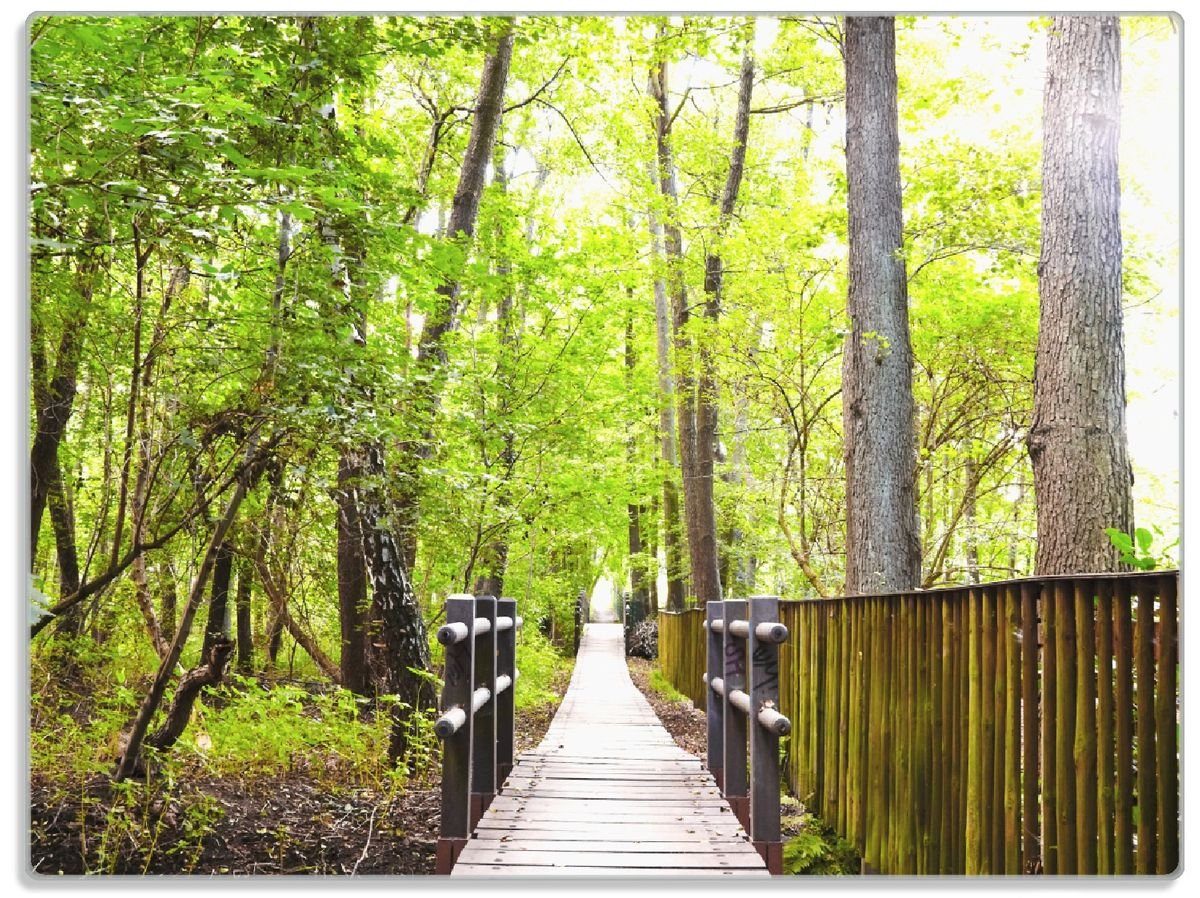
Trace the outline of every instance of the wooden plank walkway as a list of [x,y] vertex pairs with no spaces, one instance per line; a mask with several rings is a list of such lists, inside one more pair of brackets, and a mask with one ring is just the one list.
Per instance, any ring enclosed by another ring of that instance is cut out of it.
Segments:
[[456,876],[730,876],[768,877],[767,868],[700,761],[677,746],[627,674],[621,624],[587,624],[569,689],[541,745],[519,757],[502,791],[487,809],[451,872]]

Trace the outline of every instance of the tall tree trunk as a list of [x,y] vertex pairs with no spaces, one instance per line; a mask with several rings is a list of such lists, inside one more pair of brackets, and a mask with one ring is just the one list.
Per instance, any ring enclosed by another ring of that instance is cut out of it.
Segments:
[[1035,372],[1033,421],[1028,437],[1037,506],[1036,574],[1042,575],[1119,570],[1119,558],[1103,530],[1110,527],[1133,532],[1132,477],[1126,434],[1122,300],[1122,244],[1119,207],[1118,152],[1121,71],[1119,18],[1108,16],[1055,16],[1048,38],[1044,114],[1042,244],[1039,266],[1040,320]]
[[[444,338],[456,324],[460,283],[454,277],[438,285],[439,303],[425,321],[418,346],[416,383],[408,402],[412,431],[422,436],[404,449],[392,481],[381,445],[370,446],[364,460],[365,487],[356,491],[367,570],[373,591],[368,649],[369,664],[377,690],[400,698],[394,709],[388,758],[395,764],[402,760],[409,742],[411,712],[433,701],[426,679],[413,671],[427,671],[430,663],[424,623],[410,575],[415,557],[420,490],[419,477],[420,461],[429,455],[446,362]],[[515,38],[509,24],[484,62],[479,96],[450,218],[449,233],[466,251],[473,236],[480,201],[502,111],[503,97]],[[394,503],[387,500],[382,485],[394,482],[398,495]]]
[[[677,397],[684,387],[677,385],[672,368],[671,356],[673,317],[666,279],[656,271],[654,285],[659,388],[661,452],[664,468],[662,507],[662,527],[667,577],[667,611],[683,611],[685,603],[684,554],[686,547],[675,472],[680,466],[676,437],[676,406],[685,404]],[[665,150],[669,162],[671,150],[666,142],[668,117],[665,112],[667,67],[664,60],[650,75],[650,93],[660,105],[656,125],[656,150],[660,160],[652,171],[661,191],[668,176],[663,173],[662,155]],[[657,267],[665,258],[668,269],[679,268],[671,259],[671,247],[673,238],[678,244],[676,256],[681,252],[681,240],[677,226],[670,229],[652,212],[649,216],[653,256]],[[666,192],[674,191],[674,180],[672,171]]]
[[706,295],[703,313],[711,331],[700,337],[697,357],[699,376],[695,416],[694,471],[684,471],[684,477],[694,483],[693,490],[684,497],[691,503],[686,513],[695,522],[690,529],[694,535],[689,541],[693,589],[699,603],[721,599],[721,582],[714,498],[714,472],[717,436],[718,394],[715,358],[711,344],[721,311],[724,269],[719,247],[733,214],[744,173],[755,67],[751,50],[753,35],[752,31],[742,58],[732,149],[729,168],[720,200],[715,244],[706,255],[704,290]]
[[[136,433],[138,467],[130,504],[133,531],[132,542],[136,544],[142,538],[145,523],[144,517],[148,496],[152,464],[151,401],[150,393],[154,378],[155,363],[167,336],[168,314],[173,301],[189,283],[190,273],[186,266],[178,266],[173,271],[163,296],[150,347],[140,365],[141,388],[139,392]],[[140,552],[131,565],[131,578],[134,585],[135,599],[142,613],[150,639],[160,659],[168,653],[170,644],[164,633],[171,634],[174,626],[173,610],[170,624],[156,616],[151,599],[146,555]],[[164,596],[163,609],[165,615],[168,603]]]
[[846,338],[843,363],[843,414],[847,520],[845,593],[850,595],[908,589],[920,585],[920,549],[915,497],[914,411],[905,265],[903,255],[894,22],[893,18],[847,16],[845,34],[846,106],[846,147],[849,208],[849,275],[848,310],[852,328]]
[[[79,293],[79,303],[73,313],[66,318],[56,354],[54,374],[47,385],[35,414],[35,431],[30,451],[30,545],[31,559],[36,550],[42,517],[58,470],[58,450],[64,436],[72,412],[87,324],[100,267],[99,257],[95,254],[82,256],[77,264],[76,281]],[[94,237],[95,231],[89,228],[88,235]]]

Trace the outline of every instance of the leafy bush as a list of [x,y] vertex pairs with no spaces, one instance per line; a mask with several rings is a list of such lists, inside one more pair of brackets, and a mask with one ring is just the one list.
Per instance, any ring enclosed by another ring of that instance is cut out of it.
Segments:
[[525,625],[519,632],[516,654],[516,665],[519,672],[515,692],[515,704],[518,710],[554,701],[558,697],[550,687],[555,678],[570,668],[571,662],[560,655],[547,637],[535,627]]

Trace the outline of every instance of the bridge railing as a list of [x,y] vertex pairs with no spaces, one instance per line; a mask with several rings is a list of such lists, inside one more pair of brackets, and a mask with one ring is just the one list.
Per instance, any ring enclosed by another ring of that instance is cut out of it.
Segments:
[[[794,794],[861,852],[868,868],[888,874],[1024,873],[1170,874],[1179,862],[1178,571],[1035,578],[910,593],[780,602],[779,619],[793,635],[780,651],[781,711],[793,721],[786,774]],[[660,615],[660,661],[665,677],[686,695],[704,689],[694,659],[707,646],[701,615]]]
[[434,730],[443,743],[441,817],[436,859],[436,873],[448,874],[474,828],[511,771],[513,765],[515,713],[513,695],[517,672],[515,665],[516,630],[523,624],[513,599],[485,596],[453,595],[446,600],[445,624],[437,630],[437,639],[445,648],[445,671],[440,714]]
[[779,739],[791,731],[790,721],[779,712],[779,645],[788,638],[788,629],[779,622],[779,600],[772,597],[707,602],[706,629],[706,661],[707,763],[722,792],[772,874],[782,873]]

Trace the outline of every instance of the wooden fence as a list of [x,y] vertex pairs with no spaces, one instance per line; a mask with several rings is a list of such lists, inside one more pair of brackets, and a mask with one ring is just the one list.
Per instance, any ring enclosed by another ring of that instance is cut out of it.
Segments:
[[[861,851],[867,866],[883,874],[963,873],[1168,874],[1179,861],[1178,572],[1031,579],[905,594],[780,603],[780,618],[793,635],[781,652],[781,711],[792,720],[787,773],[794,793]],[[698,612],[660,616],[660,663],[667,678],[694,701],[702,691],[703,616]]]

